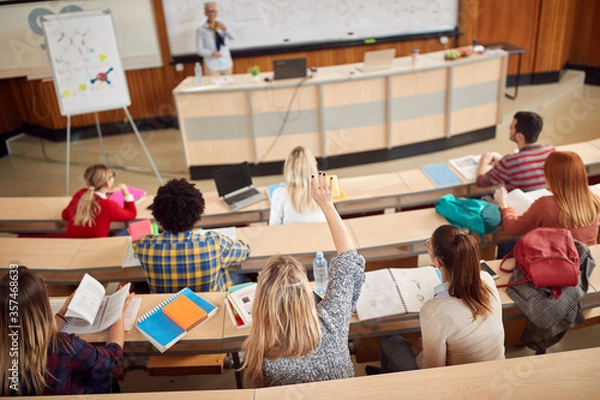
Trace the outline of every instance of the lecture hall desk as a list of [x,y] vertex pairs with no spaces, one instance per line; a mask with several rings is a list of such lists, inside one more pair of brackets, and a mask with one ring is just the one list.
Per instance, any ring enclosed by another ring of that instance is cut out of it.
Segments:
[[[141,281],[145,279],[141,267],[122,268],[129,245],[129,237],[110,237],[95,239],[46,239],[24,238],[0,238],[0,262],[7,266],[12,262],[18,262],[39,271],[48,283],[73,284],[79,282],[84,272],[88,272],[101,281],[120,281],[124,280]],[[378,215],[344,220],[359,251],[369,260],[376,260],[398,258],[426,252],[423,242],[439,226],[448,222],[432,208],[428,208],[392,214]],[[310,267],[316,251],[323,251],[329,258],[335,254],[335,248],[326,223],[313,223],[309,224],[268,226],[255,226],[236,228],[236,237],[251,245],[250,257],[239,266],[233,266],[231,270],[240,269],[245,273],[259,271],[271,255],[284,254],[293,255],[301,262]],[[483,237],[482,243],[495,243],[510,239],[501,230]]]
[[[340,178],[340,185],[345,196],[334,203],[342,216],[364,213],[380,212],[388,208],[400,209],[433,204],[441,196],[449,193],[459,196],[473,197],[491,193],[493,189],[477,187],[473,181],[465,179],[457,173],[462,180],[460,184],[442,188],[436,187],[420,168],[395,172],[344,178]],[[43,197],[39,198],[23,197],[0,197],[0,232],[48,232],[63,231],[65,224],[60,218],[62,209],[69,203],[69,197]],[[206,228],[228,226],[240,226],[269,220],[269,201],[264,200],[236,212],[232,212],[220,201],[216,192],[205,192],[204,196],[206,201],[206,210],[198,226]],[[600,139],[593,141],[557,146],[557,150],[574,151],[580,155],[587,167],[590,176],[600,175]],[[146,208],[153,202],[153,195],[149,194],[138,204],[138,215],[136,219],[152,219],[151,212]],[[115,223],[112,228],[119,229],[124,225]],[[258,190],[267,191],[263,187]]]
[[[167,392],[129,393],[94,396],[94,398],[109,400],[135,400],[142,398],[149,400],[161,400],[165,398],[176,398],[180,400],[252,400],[307,399],[319,398],[326,399],[363,399],[367,398],[388,399],[394,398],[413,399],[540,399],[561,399],[566,398],[589,399],[597,398],[600,393],[600,370],[597,365],[600,354],[600,347],[571,351],[446,367],[346,379],[258,389],[244,389]],[[58,396],[25,397],[29,399],[60,400],[88,400],[90,395]]]

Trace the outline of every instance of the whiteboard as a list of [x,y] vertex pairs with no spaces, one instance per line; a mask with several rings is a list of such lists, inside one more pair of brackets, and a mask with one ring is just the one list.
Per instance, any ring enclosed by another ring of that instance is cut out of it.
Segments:
[[[281,47],[322,42],[360,40],[382,37],[439,32],[454,30],[458,24],[459,0],[243,0],[221,0],[216,2],[220,14],[217,19],[224,22],[236,40],[227,41],[230,49],[248,49],[266,47]],[[204,1],[196,0],[163,0],[163,5],[170,48],[172,57],[196,53],[196,28],[207,20],[204,14]]]
[[26,76],[30,79],[43,79],[52,77],[40,18],[45,15],[58,15],[75,11],[98,11],[110,8],[112,13],[121,56],[125,70],[161,67],[162,63],[154,10],[153,0],[71,0],[67,1],[38,1],[5,5],[0,1],[0,79],[15,77]]
[[61,114],[65,116],[96,112],[126,107],[131,103],[126,79],[119,54],[112,16],[110,11],[77,12],[58,15],[49,15],[41,17],[58,100]]

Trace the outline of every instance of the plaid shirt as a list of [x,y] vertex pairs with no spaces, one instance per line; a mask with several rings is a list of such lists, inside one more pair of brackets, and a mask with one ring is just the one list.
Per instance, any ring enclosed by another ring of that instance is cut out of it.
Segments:
[[48,350],[47,373],[46,382],[48,386],[43,394],[84,394],[84,374],[94,372],[109,372],[118,366],[122,359],[122,348],[117,344],[112,342],[107,344],[102,348],[97,348],[84,340],[72,334],[59,333],[61,336],[56,346],[50,345]]
[[146,236],[138,239],[136,254],[144,270],[150,288],[153,293],[174,293],[183,288],[188,287],[197,292],[211,292],[224,291],[232,284],[226,267],[239,263],[247,258],[251,247],[241,241],[235,241],[219,233],[208,231],[201,234],[190,231],[174,234],[166,231],[157,236]]

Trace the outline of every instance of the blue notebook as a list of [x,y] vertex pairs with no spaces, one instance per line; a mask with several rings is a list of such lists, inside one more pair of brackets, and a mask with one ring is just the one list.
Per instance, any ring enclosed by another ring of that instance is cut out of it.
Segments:
[[462,184],[463,181],[461,179],[446,163],[441,163],[439,164],[429,165],[421,168],[423,171],[431,180],[437,187],[444,187],[454,185]]
[[179,340],[189,333],[183,329],[168,317],[162,310],[165,306],[178,297],[182,295],[187,297],[193,302],[204,310],[208,315],[207,320],[213,317],[217,312],[217,307],[196,294],[190,289],[186,287],[160,304],[156,307],[139,318],[136,326],[139,331],[162,353],[172,346]]

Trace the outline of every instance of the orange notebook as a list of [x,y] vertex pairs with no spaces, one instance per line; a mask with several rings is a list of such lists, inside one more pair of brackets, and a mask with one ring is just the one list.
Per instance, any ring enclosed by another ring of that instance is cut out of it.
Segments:
[[189,331],[193,329],[193,328],[207,319],[208,315],[205,311],[186,296],[179,296],[165,306],[162,311],[166,315],[184,330]]

